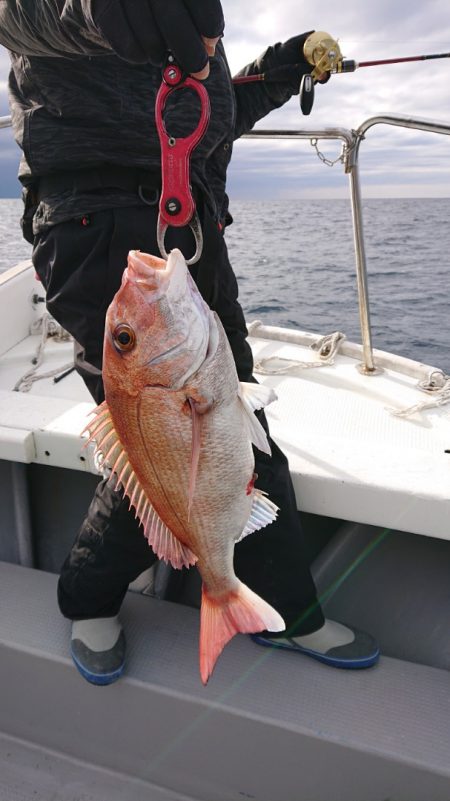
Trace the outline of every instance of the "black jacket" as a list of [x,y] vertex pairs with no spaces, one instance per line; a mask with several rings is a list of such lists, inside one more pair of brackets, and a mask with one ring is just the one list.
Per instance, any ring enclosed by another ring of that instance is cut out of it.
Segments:
[[[89,12],[90,0],[0,0],[0,42],[11,52],[11,70],[9,84],[10,102],[15,139],[24,153],[18,175],[24,186],[33,186],[40,177],[60,171],[86,169],[109,164],[154,170],[157,175],[160,169],[159,143],[154,118],[155,97],[161,82],[161,69],[148,63],[131,63],[114,54],[93,24]],[[223,221],[227,208],[227,198],[225,192],[226,172],[234,140],[252,128],[256,121],[289,99],[292,91],[285,85],[271,84],[268,91],[262,83],[233,86],[223,47],[220,43],[210,63],[211,73],[204,83],[210,96],[211,118],[207,133],[193,154],[192,181],[205,192],[215,218]],[[101,208],[141,203],[137,195],[118,190],[75,194],[71,191],[60,191],[44,199],[35,216],[34,230]],[[189,133],[195,126],[197,108],[187,92],[177,92],[168,107],[165,122],[168,132],[178,136]],[[268,48],[262,56],[241,71],[245,74],[265,71],[277,65],[277,46]]]

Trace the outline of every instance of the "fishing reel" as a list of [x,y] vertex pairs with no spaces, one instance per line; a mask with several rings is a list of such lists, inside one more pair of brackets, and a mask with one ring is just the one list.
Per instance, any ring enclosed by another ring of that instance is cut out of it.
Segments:
[[338,42],[329,33],[322,31],[315,31],[306,38],[303,48],[303,54],[307,61],[314,67],[310,74],[303,76],[300,87],[299,97],[301,110],[304,115],[309,115],[313,106],[314,98],[314,87],[315,83],[324,73],[338,72],[343,61],[343,57]]
[[414,56],[408,56],[359,62],[352,59],[344,59],[337,41],[326,32],[320,31],[311,33],[306,39],[303,48],[303,54],[305,58],[313,67],[311,73],[303,77],[300,87],[300,106],[303,114],[308,115],[312,109],[314,98],[314,85],[317,80],[322,80],[320,76],[325,74],[354,72],[357,68],[413,62],[436,59],[450,58],[450,53],[438,53]]

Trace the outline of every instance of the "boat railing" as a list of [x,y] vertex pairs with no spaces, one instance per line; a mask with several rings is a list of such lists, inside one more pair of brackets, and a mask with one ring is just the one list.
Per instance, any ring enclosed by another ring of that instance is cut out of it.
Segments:
[[[367,375],[373,375],[381,370],[374,363],[372,340],[367,272],[367,263],[365,250],[361,190],[359,168],[359,150],[368,130],[375,125],[384,124],[450,136],[450,123],[439,122],[425,119],[393,114],[383,114],[368,118],[356,130],[339,127],[331,127],[312,129],[290,129],[286,130],[268,129],[255,129],[242,138],[251,139],[264,139],[307,140],[316,145],[318,140],[340,140],[342,144],[342,153],[338,160],[342,162],[345,173],[349,175],[353,228],[360,321],[363,355],[363,361],[359,366],[360,371]],[[0,128],[11,127],[11,116],[0,117]]]
[[391,114],[384,114],[368,118],[355,131],[339,127],[332,127],[321,129],[291,129],[287,130],[257,129],[244,136],[249,139],[269,139],[308,140],[315,145],[319,139],[340,140],[342,144],[342,152],[339,159],[343,164],[345,173],[349,174],[357,280],[360,322],[363,353],[363,363],[359,365],[360,371],[367,375],[374,375],[379,371],[374,362],[370,318],[370,311],[367,274],[367,265],[365,247],[359,167],[359,150],[366,133],[372,127],[379,124],[384,124],[441,134],[450,135],[450,124],[436,121]]

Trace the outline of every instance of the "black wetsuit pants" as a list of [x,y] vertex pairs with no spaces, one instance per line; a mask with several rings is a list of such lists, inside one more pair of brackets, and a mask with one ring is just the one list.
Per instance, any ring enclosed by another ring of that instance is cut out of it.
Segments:
[[[97,404],[104,399],[101,371],[105,311],[119,287],[130,248],[158,255],[156,239],[156,207],[139,206],[102,211],[51,227],[36,237],[33,256],[34,265],[47,291],[48,310],[77,341],[77,367]],[[58,599],[62,614],[72,619],[115,616],[118,612],[130,582],[155,562],[156,558],[121,493],[113,491],[105,480],[101,479],[72,549],[63,565],[58,588]],[[257,486],[266,491],[280,510],[277,520],[268,527],[245,538],[235,547],[235,570],[238,577],[276,608],[286,621],[288,630],[298,634],[307,634],[322,626],[323,618],[306,557],[287,459],[272,440],[272,458],[255,450]],[[223,237],[207,213],[203,210],[204,250],[200,262],[191,269],[205,301],[218,313],[230,342],[240,380],[251,381],[253,364],[243,313],[238,301],[238,289]],[[187,233],[179,232],[176,244],[188,248],[192,244],[181,241]]]

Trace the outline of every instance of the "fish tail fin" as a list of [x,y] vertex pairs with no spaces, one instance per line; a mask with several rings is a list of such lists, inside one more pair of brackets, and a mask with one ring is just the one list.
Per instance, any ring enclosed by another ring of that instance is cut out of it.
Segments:
[[242,582],[238,582],[237,588],[221,599],[212,598],[203,584],[202,589],[202,596],[200,634],[200,671],[202,682],[206,684],[214,668],[216,662],[225,645],[238,633],[252,633],[261,631],[266,629],[270,631],[281,631],[285,629],[285,624],[278,612]]

